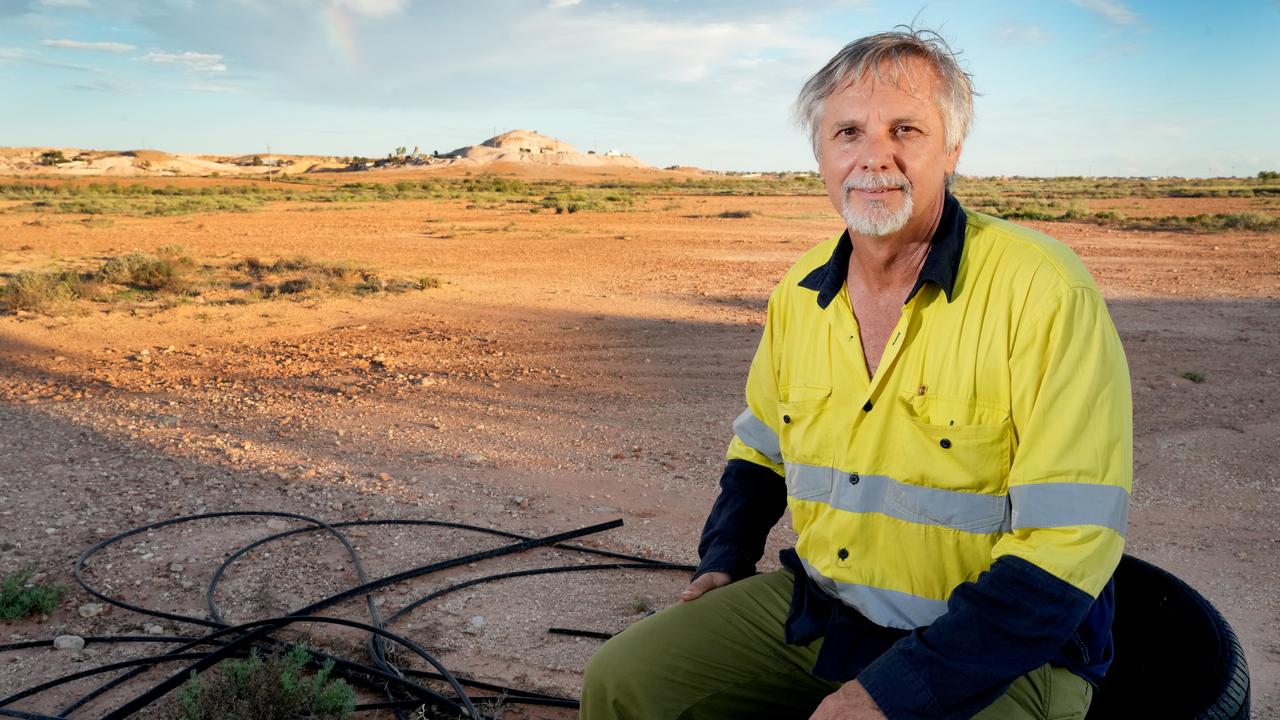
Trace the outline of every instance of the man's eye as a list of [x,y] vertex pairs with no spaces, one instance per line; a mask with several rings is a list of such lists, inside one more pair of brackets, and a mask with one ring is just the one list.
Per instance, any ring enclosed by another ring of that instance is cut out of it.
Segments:
[[840,137],[852,137],[856,136],[858,132],[856,128],[843,128],[838,131],[837,135]]
[[907,134],[912,134],[918,132],[917,128],[910,126],[898,126],[895,130],[896,133],[900,135]]

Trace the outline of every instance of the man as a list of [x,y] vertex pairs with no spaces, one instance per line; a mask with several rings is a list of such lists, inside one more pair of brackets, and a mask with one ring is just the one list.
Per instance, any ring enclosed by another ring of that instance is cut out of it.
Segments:
[[[879,34],[849,44],[806,84],[797,100],[831,201],[848,230],[804,255],[771,294],[764,334],[747,378],[747,410],[736,420],[721,491],[703,531],[700,568],[677,605],[632,627],[600,648],[586,672],[582,714],[586,720],[950,718],[1082,718],[1111,657],[1112,573],[1121,555],[1132,472],[1130,387],[1123,351],[1097,287],[1071,250],[1041,234],[963,209],[947,191],[972,115],[971,85],[946,44],[934,33],[910,31]],[[784,570],[754,575],[768,531],[788,507],[798,542],[780,556]]]

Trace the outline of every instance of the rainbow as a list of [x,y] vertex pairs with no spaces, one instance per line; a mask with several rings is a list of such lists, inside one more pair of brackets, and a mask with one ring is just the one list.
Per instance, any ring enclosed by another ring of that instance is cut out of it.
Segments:
[[333,5],[324,11],[325,31],[331,45],[346,58],[351,65],[357,65],[360,59],[356,45],[355,32],[351,21],[339,6]]

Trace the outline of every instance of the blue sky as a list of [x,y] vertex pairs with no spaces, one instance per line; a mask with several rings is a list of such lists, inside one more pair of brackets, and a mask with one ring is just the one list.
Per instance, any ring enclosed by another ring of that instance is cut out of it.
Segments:
[[378,156],[400,145],[444,152],[513,128],[536,129],[586,149],[627,151],[654,165],[686,164],[721,170],[805,170],[815,166],[803,134],[792,125],[789,107],[800,84],[846,42],[905,22],[938,29],[962,55],[980,93],[959,172],[980,175],[1250,175],[1280,166],[1280,0],[1221,2],[1110,0],[935,0],[915,4],[874,0],[775,3],[756,0],[471,0],[0,0],[0,145],[45,145],[219,153],[278,152]]

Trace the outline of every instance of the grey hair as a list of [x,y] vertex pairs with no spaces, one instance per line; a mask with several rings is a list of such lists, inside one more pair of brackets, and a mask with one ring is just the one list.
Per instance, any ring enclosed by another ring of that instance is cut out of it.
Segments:
[[898,84],[903,76],[905,60],[914,57],[926,61],[935,71],[939,80],[935,103],[942,117],[944,128],[944,141],[948,150],[952,150],[967,136],[972,122],[974,93],[970,76],[960,67],[955,53],[938,33],[925,29],[917,30],[903,25],[902,29],[864,37],[846,45],[820,70],[811,77],[801,89],[794,106],[796,122],[809,133],[815,157],[819,154],[819,125],[826,101],[831,95],[870,74],[878,81]]

